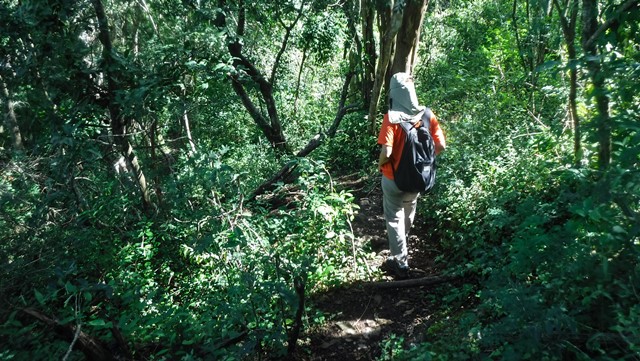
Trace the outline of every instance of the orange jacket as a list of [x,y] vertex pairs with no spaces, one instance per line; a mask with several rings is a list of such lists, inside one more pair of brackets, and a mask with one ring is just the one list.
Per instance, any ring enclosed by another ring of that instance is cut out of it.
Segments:
[[[383,175],[392,180],[394,179],[393,168],[397,169],[403,149],[405,139],[402,128],[399,124],[392,124],[389,120],[388,114],[385,113],[378,138],[378,144],[388,146],[392,148],[392,153],[390,157],[390,161],[382,165],[380,169]],[[446,146],[446,142],[444,134],[433,112],[430,121],[430,132],[434,141],[436,154],[439,154]]]

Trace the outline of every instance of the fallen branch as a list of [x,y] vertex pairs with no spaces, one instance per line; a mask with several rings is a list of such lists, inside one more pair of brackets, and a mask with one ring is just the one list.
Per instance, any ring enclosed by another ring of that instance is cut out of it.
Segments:
[[259,195],[263,194],[269,188],[278,181],[287,179],[294,171],[298,164],[296,160],[290,161],[284,166],[273,176],[268,180],[262,183],[253,193],[248,199],[252,200]]
[[69,325],[62,324],[58,321],[49,317],[34,309],[30,308],[22,309],[23,312],[35,318],[53,328],[54,332],[67,342],[76,342],[78,348],[85,356],[88,360],[105,361],[115,360],[114,355],[106,347],[102,345],[101,341],[90,336],[84,332],[80,331],[79,328]]
[[365,286],[379,289],[400,288],[412,287],[429,286],[452,282],[456,280],[460,279],[460,276],[429,276],[425,277],[394,281],[383,281],[367,283],[366,282]]

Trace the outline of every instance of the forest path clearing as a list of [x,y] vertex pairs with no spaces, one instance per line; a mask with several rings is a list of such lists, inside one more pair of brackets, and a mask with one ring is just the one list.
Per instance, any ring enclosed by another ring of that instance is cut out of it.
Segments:
[[[326,316],[326,322],[322,327],[306,330],[301,338],[305,344],[298,349],[296,360],[379,360],[384,352],[388,354],[395,348],[393,343],[403,341],[403,348],[426,341],[426,331],[434,320],[433,313],[436,300],[431,287],[392,288],[384,289],[369,287],[363,283],[356,283],[332,290],[320,296],[315,296],[309,301]],[[353,192],[360,209],[353,222],[353,228],[356,239],[356,246],[375,252],[376,256],[368,265],[375,277],[369,281],[392,280],[387,276],[379,277],[378,270],[389,253],[382,210],[382,193],[379,180],[352,180],[350,184],[347,179],[340,182],[348,189],[358,189]],[[422,276],[429,276],[438,273],[434,267],[435,247],[428,242],[428,233],[425,226],[417,215],[409,240],[410,265],[423,271]]]

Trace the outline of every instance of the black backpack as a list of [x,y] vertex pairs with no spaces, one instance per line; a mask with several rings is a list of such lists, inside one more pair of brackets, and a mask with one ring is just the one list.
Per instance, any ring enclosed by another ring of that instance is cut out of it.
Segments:
[[[396,184],[399,189],[406,192],[426,192],[430,190],[435,183],[436,167],[435,144],[430,132],[430,122],[421,121],[421,125],[416,128],[414,123],[404,122],[399,123],[403,130],[405,135],[405,141],[400,161],[397,169],[393,169]],[[427,107],[425,114],[426,119],[431,119],[431,111]]]

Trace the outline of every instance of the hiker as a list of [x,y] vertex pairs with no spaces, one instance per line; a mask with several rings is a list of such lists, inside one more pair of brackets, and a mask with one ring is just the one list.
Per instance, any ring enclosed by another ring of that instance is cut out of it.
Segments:
[[405,138],[404,132],[399,123],[404,122],[414,123],[420,121],[429,127],[435,148],[435,154],[438,154],[445,149],[446,144],[444,135],[435,116],[426,108],[418,103],[413,79],[409,73],[397,73],[392,76],[389,89],[390,107],[389,112],[385,114],[378,138],[378,144],[382,146],[379,158],[379,168],[382,173],[383,207],[391,255],[385,262],[382,268],[392,272],[399,278],[407,278],[409,273],[407,240],[408,234],[414,219],[419,193],[401,191],[394,181],[394,169],[397,169],[403,149]]

